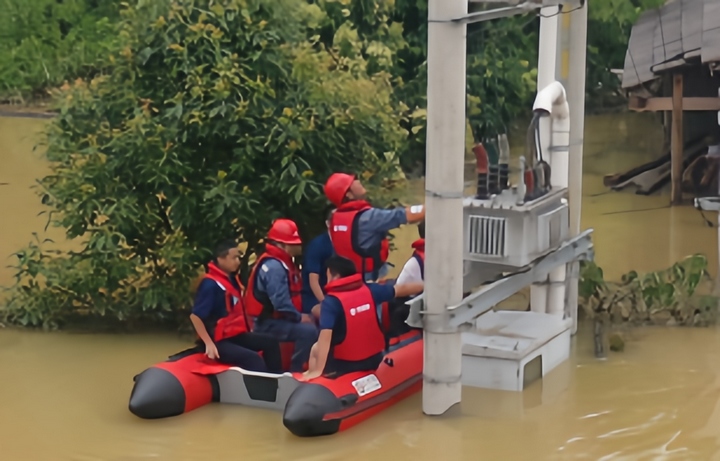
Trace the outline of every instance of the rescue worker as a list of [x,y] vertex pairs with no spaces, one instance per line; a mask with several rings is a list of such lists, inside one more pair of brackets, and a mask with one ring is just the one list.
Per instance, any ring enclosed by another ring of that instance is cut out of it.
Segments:
[[[425,233],[425,223],[423,220],[418,226],[419,239],[415,240],[411,245],[413,249],[413,253],[404,266],[396,281],[399,285],[416,282],[424,282]],[[412,328],[407,325],[406,321],[409,315],[410,306],[405,303],[412,297],[398,298],[390,304],[390,326],[389,337],[399,336],[410,331]]]
[[331,219],[330,228],[330,235],[335,253],[352,261],[359,273],[364,274],[365,281],[374,281],[386,276],[388,271],[387,262],[389,251],[388,232],[405,224],[422,221],[425,216],[424,206],[420,205],[405,208],[387,209],[373,208],[366,200],[366,190],[353,174],[335,173],[329,177],[324,187],[325,195],[337,208]]
[[411,245],[414,251],[412,255],[405,264],[397,279],[396,283],[401,284],[411,282],[424,281],[424,268],[425,246],[425,224],[423,220],[418,226],[418,233],[420,238],[414,241]]
[[419,282],[400,285],[365,283],[361,274],[356,272],[354,262],[339,256],[333,256],[326,262],[328,283],[325,287],[326,295],[321,304],[320,319],[320,330],[318,342],[313,346],[308,370],[302,375],[301,380],[309,380],[325,374],[337,376],[358,371],[369,371],[377,369],[381,362],[386,348],[386,339],[379,319],[373,305],[391,301],[396,297],[404,297],[416,294],[423,290],[423,283]]
[[[208,264],[207,272],[199,285],[190,319],[200,340],[204,343],[206,355],[210,358],[226,364],[240,367],[247,370],[278,373],[282,372],[280,346],[278,341],[269,336],[250,332],[242,297],[242,286],[236,274],[240,264],[240,257],[236,242],[228,240],[220,243],[215,249],[213,261]],[[262,352],[262,358],[257,352]]]
[[301,273],[293,259],[302,253],[301,241],[296,223],[287,219],[277,219],[272,225],[267,235],[265,251],[257,260],[248,280],[248,287],[245,297],[245,303],[248,314],[256,318],[254,331],[267,334],[281,342],[294,342],[294,349],[290,371],[298,372],[302,371],[309,358],[311,348],[318,336],[317,327],[311,315],[302,313],[301,290],[302,286]]
[[[327,282],[326,274],[325,261],[333,255],[333,250],[332,243],[330,239],[329,231],[326,231],[314,238],[305,248],[303,254],[302,277],[303,282],[302,293],[303,313],[312,313],[315,318],[319,318],[319,304],[324,298],[323,288]],[[334,208],[328,212],[325,223],[329,230],[330,221]]]

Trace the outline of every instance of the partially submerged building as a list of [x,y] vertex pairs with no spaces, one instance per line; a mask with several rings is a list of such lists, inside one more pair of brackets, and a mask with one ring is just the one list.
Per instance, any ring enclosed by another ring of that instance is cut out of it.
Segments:
[[636,111],[650,111],[660,113],[666,132],[666,148],[659,159],[624,173],[606,177],[606,184],[616,189],[635,184],[640,194],[650,194],[670,182],[673,203],[679,203],[683,192],[704,195],[710,190],[717,191],[714,165],[705,158],[709,146],[720,143],[719,111],[720,105],[720,0],[668,0],[664,6],[643,12],[632,29],[622,75],[622,87],[629,95],[629,109]]

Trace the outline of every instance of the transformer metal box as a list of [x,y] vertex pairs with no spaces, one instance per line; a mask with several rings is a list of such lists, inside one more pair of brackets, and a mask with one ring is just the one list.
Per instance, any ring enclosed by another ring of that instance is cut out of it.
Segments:
[[540,198],[518,205],[516,196],[511,190],[487,200],[481,200],[470,197],[464,200],[464,285],[466,291],[504,272],[514,272],[523,268],[538,258],[551,252],[569,237],[569,208],[567,202],[567,188],[555,188]]

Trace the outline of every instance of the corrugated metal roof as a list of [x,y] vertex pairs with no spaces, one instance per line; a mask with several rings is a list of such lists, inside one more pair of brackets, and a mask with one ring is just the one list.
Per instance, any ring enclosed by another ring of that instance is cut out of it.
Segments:
[[684,4],[682,14],[682,35],[684,55],[685,59],[689,59],[700,55],[700,51],[702,47],[703,25],[703,16],[704,2],[700,1],[691,1]]
[[628,49],[626,53],[622,84],[623,88],[636,86],[640,84],[654,79],[655,75],[651,70],[653,63],[653,42],[657,13],[655,10],[643,12],[632,29]]
[[720,61],[720,0],[704,0],[703,23],[702,46],[702,63],[712,62]]
[[720,0],[670,0],[662,7],[644,12],[633,27],[628,45],[623,73],[622,88],[630,88],[655,79],[661,72],[691,63],[705,63],[720,62]]

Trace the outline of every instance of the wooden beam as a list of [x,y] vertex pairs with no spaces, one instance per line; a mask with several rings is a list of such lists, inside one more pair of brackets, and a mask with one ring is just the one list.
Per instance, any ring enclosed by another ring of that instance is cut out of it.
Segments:
[[683,74],[677,73],[673,75],[672,117],[671,152],[671,205],[680,204],[682,200],[682,192],[681,187],[684,143],[683,134]]
[[[647,111],[655,112],[664,111],[669,111],[673,110],[673,98],[667,97],[644,98],[637,96],[631,96],[629,99],[629,110],[640,112]],[[720,111],[720,98],[716,97],[686,97],[682,99],[682,106],[684,111]]]

